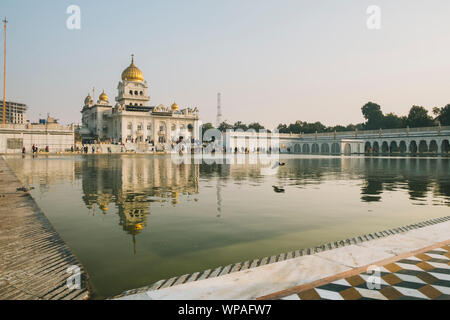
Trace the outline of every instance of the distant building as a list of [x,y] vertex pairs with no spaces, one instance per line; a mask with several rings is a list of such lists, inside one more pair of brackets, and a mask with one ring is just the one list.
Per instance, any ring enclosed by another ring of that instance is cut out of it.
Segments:
[[82,110],[82,127],[80,133],[84,141],[110,141],[114,143],[136,142],[152,144],[158,146],[165,147],[164,145],[193,139],[198,140],[200,135],[199,112],[197,108],[189,108],[181,109],[175,102],[169,108],[162,105],[154,106],[149,106],[150,97],[148,92],[149,88],[142,73],[134,64],[133,58],[130,65],[123,71],[121,80],[118,85],[118,93],[114,107],[110,102],[106,92],[102,92],[96,104],[90,94],[85,98]]
[[[4,122],[11,124],[21,124],[26,123],[26,116],[27,106],[24,104],[16,102],[10,101],[6,101],[5,106],[5,117],[6,121]],[[0,123],[3,123],[3,100],[0,100]]]
[[45,150],[48,146],[48,151],[52,153],[68,151],[74,144],[74,126],[65,126],[54,123],[49,123],[45,124],[0,124],[0,154],[9,153],[21,153],[25,147],[26,153],[30,153],[33,145],[37,146],[39,150]]
[[39,123],[37,124],[44,124],[42,125],[51,124],[58,124],[58,120],[54,118],[49,116],[48,114],[46,119],[39,119]]

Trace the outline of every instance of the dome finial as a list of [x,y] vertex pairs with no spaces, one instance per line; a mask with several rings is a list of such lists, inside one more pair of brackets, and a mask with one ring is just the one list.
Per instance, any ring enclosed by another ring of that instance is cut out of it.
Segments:
[[130,66],[125,69],[122,74],[122,80],[131,81],[135,81],[142,82],[144,81],[144,77],[142,72],[134,65],[134,54],[131,55],[132,59]]

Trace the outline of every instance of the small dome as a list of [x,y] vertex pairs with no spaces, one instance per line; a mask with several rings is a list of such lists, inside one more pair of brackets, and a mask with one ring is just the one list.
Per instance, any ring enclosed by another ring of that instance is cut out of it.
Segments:
[[179,110],[179,106],[174,102],[171,107],[172,110],[174,111],[178,111]]
[[122,73],[122,80],[125,81],[136,81],[140,82],[144,81],[144,77],[142,71],[134,65],[134,55],[132,55],[132,61],[129,67],[126,68]]
[[109,100],[109,99],[106,93],[103,91],[101,95],[99,96],[99,100],[101,101],[108,102]]
[[89,93],[88,95],[85,99],[84,101],[85,105],[91,105],[93,102],[93,100],[91,96],[90,95]]

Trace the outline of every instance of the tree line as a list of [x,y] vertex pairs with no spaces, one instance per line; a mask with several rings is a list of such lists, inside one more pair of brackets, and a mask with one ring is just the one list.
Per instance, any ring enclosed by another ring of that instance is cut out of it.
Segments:
[[[433,108],[432,115],[429,114],[427,109],[421,106],[413,105],[408,114],[404,116],[399,116],[393,113],[384,114],[381,109],[380,105],[372,102],[367,102],[361,109],[363,116],[366,121],[363,123],[331,126],[327,126],[318,121],[309,123],[300,120],[290,124],[279,124],[277,130],[281,133],[292,133],[294,134],[307,133],[335,132],[362,130],[395,129],[400,128],[428,127],[441,125],[446,126],[450,125],[450,103],[441,108],[437,107]],[[238,130],[240,129],[245,131],[251,129],[258,131],[264,129],[264,126],[256,122],[247,125],[240,121],[230,124],[226,122],[222,122],[217,129],[223,132],[229,129]],[[203,125],[203,133],[210,129],[214,128],[210,122]]]

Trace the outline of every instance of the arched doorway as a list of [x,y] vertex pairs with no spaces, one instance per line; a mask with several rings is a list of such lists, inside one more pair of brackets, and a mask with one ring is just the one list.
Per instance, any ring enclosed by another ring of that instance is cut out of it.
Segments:
[[352,149],[350,144],[348,143],[346,144],[345,145],[344,150],[344,154],[349,155],[352,153]]
[[319,152],[319,145],[316,143],[315,142],[312,146],[312,153],[314,154],[318,154]]
[[390,151],[391,155],[393,153],[397,153],[399,152],[399,148],[396,141],[391,141],[390,146]]
[[385,154],[389,152],[389,147],[388,142],[384,141],[382,144],[382,153]]
[[429,152],[432,153],[436,153],[437,155],[438,151],[438,146],[436,141],[434,140],[433,139],[430,143],[429,148]]
[[328,143],[323,143],[321,146],[321,153],[324,154],[328,154],[330,153],[330,149]]
[[341,153],[340,146],[338,143],[333,143],[331,147],[331,153],[334,154],[339,154]]
[[370,142],[366,142],[365,145],[365,153],[371,153],[372,151],[372,147]]
[[378,154],[379,152],[379,148],[380,150],[379,145],[379,144],[378,142],[374,142],[373,145],[373,153]]
[[302,153],[307,154],[311,153],[310,152],[310,148],[308,144],[304,144],[302,148]]
[[450,145],[449,140],[443,140],[441,146],[441,153],[444,154],[448,154],[450,151]]
[[407,146],[405,141],[401,141],[399,147],[400,154],[401,153],[403,154],[407,152]]
[[294,147],[294,153],[298,153],[297,154],[301,153],[301,146],[299,144],[295,144]]
[[414,140],[410,142],[409,151],[412,154],[416,154],[418,151],[418,149],[416,141],[414,141]]

